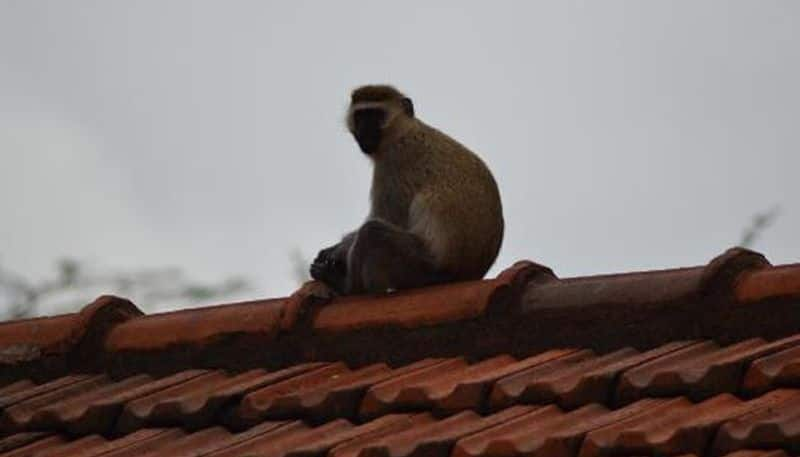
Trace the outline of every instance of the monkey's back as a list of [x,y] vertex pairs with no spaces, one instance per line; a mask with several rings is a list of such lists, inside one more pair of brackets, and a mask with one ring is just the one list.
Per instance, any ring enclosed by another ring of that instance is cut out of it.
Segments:
[[[494,262],[501,246],[504,228],[502,208],[498,187],[489,169],[479,157],[454,139],[418,120],[417,125],[385,152],[386,156],[376,160],[372,191],[373,217],[378,217],[411,231],[424,239],[433,253],[439,266],[454,279],[466,280],[482,277]],[[384,182],[376,187],[375,182]]]

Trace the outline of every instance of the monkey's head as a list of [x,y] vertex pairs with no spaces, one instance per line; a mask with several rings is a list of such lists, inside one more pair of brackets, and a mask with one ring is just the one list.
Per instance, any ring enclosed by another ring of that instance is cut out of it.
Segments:
[[414,118],[414,108],[411,100],[392,86],[384,85],[366,85],[353,90],[347,117],[347,125],[349,130],[355,138],[361,150],[366,154],[372,156],[379,148],[383,139],[396,138],[406,125],[407,121]]

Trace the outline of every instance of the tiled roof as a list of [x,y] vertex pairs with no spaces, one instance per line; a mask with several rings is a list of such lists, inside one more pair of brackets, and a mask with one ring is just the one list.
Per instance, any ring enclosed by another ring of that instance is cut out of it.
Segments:
[[363,457],[446,456],[568,456],[667,455],[775,457],[800,453],[800,264],[772,266],[756,253],[738,249],[729,251],[703,267],[558,280],[547,268],[522,261],[493,279],[426,288],[387,295],[328,298],[318,283],[309,283],[290,297],[149,315],[119,297],[102,297],[76,314],[0,323],[0,456],[236,456],[241,455]]

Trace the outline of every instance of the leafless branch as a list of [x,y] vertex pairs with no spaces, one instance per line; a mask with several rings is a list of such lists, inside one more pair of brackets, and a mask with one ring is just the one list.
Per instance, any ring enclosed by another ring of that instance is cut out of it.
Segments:
[[743,247],[751,247],[755,242],[764,232],[770,226],[775,222],[780,213],[780,206],[776,206],[766,211],[755,214],[752,219],[750,225],[745,230],[739,244]]

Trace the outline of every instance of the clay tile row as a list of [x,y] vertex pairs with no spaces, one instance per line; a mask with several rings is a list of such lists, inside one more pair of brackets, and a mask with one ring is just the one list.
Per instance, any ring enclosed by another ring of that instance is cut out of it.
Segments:
[[144,426],[179,426],[189,429],[197,429],[212,424],[217,416],[227,407],[238,402],[246,393],[260,387],[303,375],[324,366],[322,364],[303,364],[274,372],[256,369],[237,374],[227,374],[218,370],[210,371],[184,382],[177,383],[173,386],[136,399],[126,404],[117,423],[117,429],[122,432],[138,429]]
[[49,317],[44,317],[5,322],[0,323],[0,366],[25,362],[45,357],[80,351],[80,344],[91,345],[95,351],[102,345],[102,341],[110,329],[120,323],[142,315],[142,312],[127,300],[111,296],[101,296],[78,313]]
[[[629,419],[608,425],[588,433],[583,443],[579,456],[586,457],[614,454],[644,453],[650,455],[677,455],[687,453],[703,455],[722,424],[796,401],[800,391],[775,391],[764,396],[745,402],[729,394],[716,396],[697,404],[693,404],[684,399],[679,398],[665,401],[660,407],[652,408]],[[722,449],[713,449],[712,453],[719,456]]]
[[239,433],[217,426],[191,433],[180,429],[145,429],[114,439],[94,434],[71,440],[63,436],[46,433],[20,433],[0,439],[0,456],[30,455],[120,456],[124,455],[169,456],[205,455],[218,457],[242,455],[360,457],[410,457],[423,456],[482,457],[541,456],[588,457],[614,455],[677,455],[751,457],[780,457],[782,451],[796,452],[800,436],[798,421],[800,390],[777,390],[746,402],[726,393],[695,404],[685,398],[643,399],[617,410],[611,410],[594,403],[571,411],[565,411],[556,406],[513,406],[485,417],[469,410],[439,420],[427,413],[389,415],[358,425],[342,418],[315,426],[299,421],[266,421]]
[[[694,404],[684,398],[666,399],[645,399],[615,411],[593,404],[566,413],[553,405],[526,409],[515,407],[481,419],[464,413],[399,436],[386,439],[389,443],[397,442],[396,448],[384,443],[370,445],[374,451],[360,454],[393,457],[412,455],[450,455],[454,457],[571,456],[588,457],[612,455],[705,455],[713,441],[712,455],[723,455],[726,451],[753,446],[759,448],[794,448],[797,434],[791,435],[792,424],[786,420],[782,423],[787,433],[767,435],[754,430],[751,435],[759,438],[741,440],[733,445],[726,445],[724,429],[738,426],[740,420],[754,421],[753,416],[761,419],[761,424],[779,408],[784,411],[794,410],[800,391],[777,391],[747,402],[725,394]],[[436,453],[419,449],[431,440],[441,447],[452,446],[452,451]],[[481,424],[469,428],[461,426],[459,420],[471,425],[479,420]]]
[[723,348],[711,341],[692,344],[647,362],[625,372],[620,379],[616,394],[618,402],[624,404],[646,396],[661,396],[686,395],[695,400],[703,399],[722,392],[738,392],[743,380],[742,374],[752,361],[785,349],[797,347],[800,342],[800,335],[796,335],[768,343],[759,338],[746,340]]
[[315,427],[296,421],[277,421],[265,422],[245,431],[233,433],[222,427],[212,427],[193,433],[178,429],[144,429],[116,439],[108,439],[99,435],[90,435],[71,441],[63,436],[31,433],[14,435],[0,440],[0,452],[3,457],[20,456],[34,456],[38,457],[67,455],[78,457],[113,456],[140,456],[153,457],[158,456],[185,457],[202,455],[215,457],[247,455],[268,455],[278,457],[293,457],[329,454],[343,456],[360,451],[363,443],[402,431],[433,420],[422,416],[390,415],[363,425],[355,425],[345,420],[337,420]]
[[800,345],[800,334],[772,342],[755,339],[723,347],[708,341],[673,342],[642,353],[628,347],[600,356],[589,350],[566,349],[551,350],[519,360],[506,355],[493,357],[470,365],[460,358],[445,359],[400,376],[393,376],[369,388],[360,407],[360,417],[367,419],[391,412],[432,411],[438,415],[445,415],[468,409],[483,413],[502,409],[515,404],[545,404],[554,403],[568,411],[594,402],[616,407],[647,397],[687,396],[696,401],[724,392],[745,393],[743,374],[752,363],[751,371],[773,355],[793,351]]
[[734,450],[749,449],[765,449],[784,448],[795,453],[800,452],[800,396],[796,390],[777,390],[767,394],[760,398],[750,402],[757,402],[764,398],[778,398],[771,407],[764,407],[754,412],[723,424],[716,436],[713,448],[717,456]]
[[381,296],[356,296],[332,298],[328,289],[316,282],[309,282],[288,298],[256,301],[178,311],[142,317],[120,325],[111,331],[105,342],[105,349],[110,352],[147,351],[183,346],[202,347],[233,336],[247,336],[249,341],[267,343],[274,340],[280,334],[309,327],[317,331],[341,331],[377,325],[396,325],[410,328],[479,317],[505,290],[521,283],[542,269],[529,262],[520,262],[493,279],[451,284],[407,291]]
[[[77,371],[113,371],[115,375],[146,372],[158,375],[190,368],[280,368],[304,361],[341,360],[351,365],[363,366],[383,362],[393,364],[407,363],[427,357],[465,356],[473,359],[506,353],[520,358],[553,347],[577,346],[604,352],[629,346],[649,349],[671,341],[712,338],[729,342],[762,335],[785,336],[800,327],[800,264],[772,267],[762,255],[739,248],[730,250],[701,267],[565,279],[558,279],[548,268],[526,261],[519,262],[492,279],[448,284],[381,295],[333,297],[321,283],[309,282],[289,297],[244,302],[144,316],[130,301],[105,295],[75,314],[0,323],[0,383],[31,377],[39,381]],[[255,346],[266,348],[271,357],[246,349]],[[772,306],[769,313],[758,309],[757,304]],[[407,344],[396,344],[399,337]]]
[[760,450],[762,449],[747,449],[745,450],[737,451],[726,455],[723,457],[788,457],[787,453],[780,449]]
[[[508,301],[511,289],[518,290],[536,273],[547,270],[527,262],[521,262],[493,279],[452,284],[383,296],[344,297],[331,299],[329,290],[319,283],[310,282],[290,297],[253,301],[144,316],[130,301],[110,296],[101,297],[78,313],[57,316],[0,323],[0,366],[15,368],[22,366],[21,376],[11,376],[11,369],[3,370],[0,379],[12,380],[28,375],[41,377],[41,372],[54,367],[61,367],[62,374],[75,369],[90,370],[109,365],[114,362],[97,354],[155,353],[159,357],[171,349],[200,351],[220,344],[235,341],[248,345],[258,344],[263,346],[274,342],[280,334],[303,333],[305,328],[315,328],[318,332],[374,325],[424,326],[479,317],[493,304]],[[291,353],[275,359],[284,359],[296,355]],[[354,316],[358,322],[347,321]],[[391,322],[386,321],[386,316],[391,316]]]
[[778,387],[800,387],[800,346],[795,346],[755,360],[749,367],[744,378],[743,387],[745,394],[756,395]]
[[[239,431],[266,421],[301,419],[314,425],[341,418],[360,423],[394,413],[432,412],[438,418],[470,410],[483,415],[517,405],[555,405],[568,412],[592,404],[616,409],[643,398],[684,396],[696,402],[724,392],[753,397],[751,373],[775,365],[773,359],[785,360],[784,354],[795,353],[800,344],[800,334],[769,343],[754,339],[723,347],[711,342],[675,342],[644,352],[628,348],[600,355],[588,350],[554,349],[521,360],[504,354],[469,364],[464,358],[425,359],[393,369],[382,363],[352,369],[342,362],[306,363],[274,371],[255,369],[234,373],[218,370],[187,370],[159,378],[144,373],[114,380],[106,375],[71,375],[38,385],[24,379],[0,389],[0,432],[58,431],[77,436],[93,433],[127,434],[148,427],[178,427],[193,431],[220,423]],[[757,393],[780,387],[780,383],[764,383]]]
[[492,409],[499,409],[515,403],[556,403],[566,409],[572,409],[592,402],[613,404],[613,395],[616,381],[622,372],[659,357],[665,356],[692,343],[673,343],[642,353],[630,348],[625,348],[599,357],[590,351],[582,350],[540,364],[536,364],[498,381],[491,392],[489,402]]
[[[527,291],[524,304],[527,309],[545,309],[557,307],[591,308],[612,304],[619,306],[635,306],[645,309],[649,306],[681,302],[692,302],[709,297],[731,297],[738,295],[750,297],[748,293],[740,294],[737,289],[739,280],[751,273],[774,270],[763,255],[742,248],[732,248],[703,266],[665,270],[628,273],[571,278],[542,284],[538,287],[532,287]],[[745,285],[751,287],[751,281]]]

